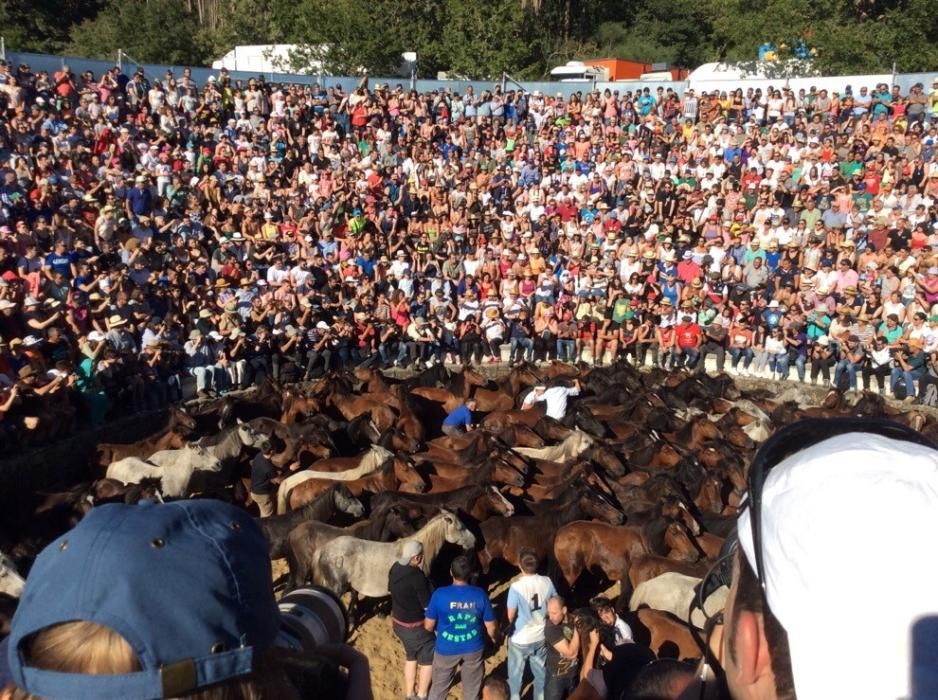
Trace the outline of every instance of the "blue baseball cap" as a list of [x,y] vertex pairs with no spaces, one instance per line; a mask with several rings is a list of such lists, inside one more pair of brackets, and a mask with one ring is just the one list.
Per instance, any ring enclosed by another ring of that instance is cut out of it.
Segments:
[[[42,697],[141,700],[176,696],[249,674],[258,655],[273,644],[279,630],[279,615],[271,585],[271,567],[263,534],[247,512],[219,501],[202,500],[167,503],[115,504],[96,507],[74,528],[43,549],[29,574],[21,601],[13,620],[7,649],[11,677],[21,689]],[[49,671],[26,665],[24,639],[48,627],[74,621],[90,621],[112,629],[128,642],[139,660],[141,671],[124,674],[98,675]]]

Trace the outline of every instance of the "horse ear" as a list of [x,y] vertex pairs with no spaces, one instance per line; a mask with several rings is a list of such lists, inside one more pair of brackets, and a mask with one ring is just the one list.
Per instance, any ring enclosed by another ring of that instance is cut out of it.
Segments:
[[239,417],[237,418],[236,419],[236,423],[239,425],[243,425],[244,423],[244,421]]

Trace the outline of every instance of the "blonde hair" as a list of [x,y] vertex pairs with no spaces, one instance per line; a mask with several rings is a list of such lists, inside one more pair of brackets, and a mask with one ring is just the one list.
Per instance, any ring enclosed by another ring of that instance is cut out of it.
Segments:
[[[140,663],[130,644],[120,635],[111,629],[93,622],[75,621],[52,626],[33,635],[25,642],[25,660],[31,666],[55,672],[99,675],[132,673],[141,670]],[[230,680],[213,687],[193,692],[179,697],[191,700],[299,700],[300,696],[295,687],[290,683],[282,669],[270,656],[262,656],[255,663],[255,669],[250,677]],[[8,687],[10,700],[42,700],[41,698],[16,687]]]

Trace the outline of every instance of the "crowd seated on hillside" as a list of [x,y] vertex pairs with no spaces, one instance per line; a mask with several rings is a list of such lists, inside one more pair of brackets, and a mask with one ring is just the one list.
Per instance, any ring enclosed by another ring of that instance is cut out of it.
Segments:
[[782,380],[832,383],[845,390],[874,389],[906,399],[933,402],[938,381],[938,161],[938,84],[904,93],[887,85],[846,85],[842,91],[770,89],[697,94],[692,90],[581,91],[568,98],[507,90],[420,93],[390,84],[294,85],[232,79],[224,70],[197,85],[188,69],[179,74],[36,72],[24,64],[0,66],[0,421],[5,441],[52,436],[180,399],[192,376],[198,396],[211,396],[270,377],[284,383],[314,377],[336,367],[584,360],[763,375]]

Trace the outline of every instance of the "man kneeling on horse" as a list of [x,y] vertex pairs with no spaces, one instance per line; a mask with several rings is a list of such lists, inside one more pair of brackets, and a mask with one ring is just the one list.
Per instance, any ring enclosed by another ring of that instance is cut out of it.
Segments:
[[455,437],[473,429],[473,419],[472,412],[477,408],[477,403],[475,399],[471,398],[447,415],[442,424],[442,431],[446,436]]

